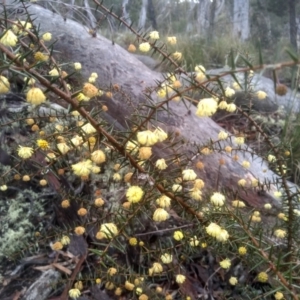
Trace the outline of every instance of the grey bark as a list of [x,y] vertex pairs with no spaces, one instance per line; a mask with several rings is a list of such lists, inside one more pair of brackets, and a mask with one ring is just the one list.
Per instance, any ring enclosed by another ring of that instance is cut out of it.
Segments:
[[249,24],[249,0],[234,0],[233,19],[233,30],[234,34],[242,40],[245,40],[249,38],[250,31]]
[[133,23],[132,22],[128,11],[129,1],[130,0],[122,0],[122,1],[123,17],[122,17],[124,21],[125,21],[129,24]]
[[297,52],[297,33],[296,14],[296,1],[294,0],[289,0],[289,14],[290,40],[292,46]]
[[139,19],[138,26],[139,29],[144,29],[146,24],[147,14],[147,12],[148,0],[142,0],[142,7],[141,7]]
[[[162,75],[149,69],[133,56],[122,48],[101,36],[91,37],[86,31],[83,26],[71,20],[65,21],[59,16],[39,6],[33,5],[28,9],[35,17],[34,23],[41,26],[42,32],[50,31],[56,40],[55,49],[61,61],[68,62],[81,62],[83,67],[82,72],[82,78],[88,78],[91,72],[97,72],[99,76],[96,84],[103,88],[116,84],[130,97],[130,103],[124,101],[124,93],[115,93],[113,97],[108,99],[104,97],[102,100],[108,108],[106,120],[112,120],[127,129],[135,108],[140,107],[139,115],[146,109],[140,106],[144,103],[151,104],[144,94],[145,89],[156,86],[156,82],[162,79]],[[216,178],[219,178],[219,183],[222,188],[230,191],[253,206],[261,207],[267,202],[272,203],[274,207],[281,205],[269,192],[261,194],[254,190],[250,189],[245,192],[237,187],[237,181],[242,178],[257,178],[262,182],[275,179],[279,177],[271,171],[263,160],[257,156],[244,151],[236,151],[240,158],[239,162],[234,161],[229,154],[215,152],[210,155],[200,157],[206,168],[202,171],[197,171],[200,178],[204,178],[208,187],[215,188]],[[163,111],[156,113],[157,124],[169,132],[180,132],[181,136],[186,142],[182,149],[183,153],[191,158],[198,149],[194,144],[201,145],[208,143],[211,139],[216,141],[219,132],[223,129],[209,118],[198,118],[195,113],[197,109],[192,105],[188,105],[188,109],[182,102],[177,103],[170,101],[167,112]],[[248,160],[251,164],[250,169],[246,170],[239,163],[244,160]],[[155,93],[152,93],[152,104],[162,100],[156,98]],[[220,158],[225,159],[225,166],[220,168],[219,163]],[[97,109],[99,103],[96,99],[90,104]],[[232,145],[232,141],[228,141],[223,143]],[[278,189],[271,185],[271,191]],[[195,159],[191,163],[192,167],[195,163]],[[15,16],[20,18],[21,14]]]

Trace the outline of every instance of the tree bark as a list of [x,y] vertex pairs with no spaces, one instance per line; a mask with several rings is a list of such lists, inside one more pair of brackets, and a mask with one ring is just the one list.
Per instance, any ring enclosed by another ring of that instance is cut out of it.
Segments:
[[233,33],[243,41],[249,38],[250,31],[249,26],[249,0],[234,0],[233,19]]
[[142,0],[142,7],[141,7],[139,19],[138,26],[139,29],[144,29],[145,27],[147,16],[147,10],[148,0]]
[[289,0],[289,18],[290,36],[290,42],[295,51],[297,51],[297,33],[296,14],[296,1],[294,0]]
[[[146,117],[149,111],[143,104],[152,105],[162,100],[156,98],[156,92],[151,94],[152,100],[145,96],[144,92],[150,87],[156,87],[156,82],[164,80],[162,74],[150,70],[132,55],[122,48],[101,36],[91,37],[83,25],[71,20],[64,21],[62,17],[36,5],[31,5],[28,10],[34,17],[34,24],[41,27],[41,32],[51,32],[56,41],[55,46],[55,54],[59,62],[80,62],[83,67],[81,76],[87,79],[92,72],[98,72],[97,84],[101,89],[109,88],[114,85],[118,86],[120,92],[114,92],[113,97],[93,100],[90,105],[97,110],[97,106],[104,104],[108,107],[108,112],[101,115],[108,122],[116,125],[117,130],[127,131],[133,116],[135,112]],[[199,159],[204,163],[205,168],[201,171],[196,170],[199,177],[204,179],[208,188],[215,189],[217,183],[222,190],[226,190],[236,197],[247,202],[250,206],[261,207],[267,202],[276,207],[280,206],[279,201],[271,195],[273,191],[278,189],[271,184],[271,191],[262,193],[250,188],[245,190],[239,188],[237,182],[242,178],[249,180],[256,178],[263,182],[275,179],[279,177],[271,171],[263,160],[257,156],[250,153],[248,147],[246,152],[237,150],[235,154],[239,156],[239,161],[233,160],[231,155],[223,151],[215,151],[209,155],[194,154],[199,152],[198,147],[218,138],[218,133],[223,129],[208,117],[198,118],[195,113],[197,108],[189,103],[187,108],[184,103],[171,101],[168,106],[167,111],[163,110],[156,112],[154,124],[173,134],[178,133],[184,142],[180,151],[189,160],[188,164],[193,168]],[[159,156],[172,155],[167,149],[154,149]],[[240,163],[244,160],[250,161],[251,165],[249,169],[245,170]],[[235,143],[229,140],[220,142],[222,148],[227,144],[236,147]],[[15,17],[21,19],[24,15],[21,9],[18,9]],[[221,158],[225,164],[221,167],[219,163]]]

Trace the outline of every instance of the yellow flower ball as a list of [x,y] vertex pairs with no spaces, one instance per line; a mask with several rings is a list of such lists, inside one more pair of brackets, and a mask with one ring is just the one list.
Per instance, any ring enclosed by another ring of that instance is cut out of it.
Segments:
[[74,232],[78,235],[83,235],[85,232],[85,228],[81,226],[79,226],[75,228]]
[[145,130],[147,131],[142,131],[137,133],[137,137],[138,143],[144,146],[152,146],[158,142],[158,138],[156,134],[149,130]]
[[118,230],[117,226],[113,223],[106,223],[102,224],[100,228],[100,232],[104,234],[105,236],[105,238],[112,238],[118,234]]
[[143,198],[144,192],[139,186],[132,186],[127,190],[126,195],[127,200],[131,203],[136,203],[140,201]]
[[208,98],[200,100],[197,106],[197,108],[196,115],[200,117],[209,117],[213,115],[217,110],[218,106],[217,102],[212,98]]
[[146,160],[150,158],[152,154],[152,150],[151,147],[142,147],[140,148],[139,149],[139,159],[144,160]]
[[48,60],[49,58],[49,56],[42,53],[42,52],[39,51],[34,54],[34,58],[36,62],[44,62]]
[[157,208],[154,213],[153,216],[153,220],[156,222],[161,222],[167,220],[169,218],[169,214],[165,209],[161,208]]
[[223,100],[219,102],[218,107],[218,108],[222,110],[226,110],[228,107],[228,105],[226,101]]
[[257,276],[258,281],[264,283],[268,281],[268,274],[265,272],[260,272]]
[[19,146],[18,151],[18,156],[24,159],[27,159],[31,157],[34,151],[33,148],[29,147],[27,147]]
[[211,222],[213,223],[211,223],[206,227],[206,231],[208,235],[215,237],[220,234],[221,230],[222,230],[220,226],[218,224]]
[[171,202],[171,198],[167,197],[169,196],[163,195],[159,197],[156,201],[157,205],[163,208],[166,208],[170,207]]
[[227,111],[231,113],[236,111],[237,108],[235,104],[233,103],[231,103],[227,105],[226,110]]
[[286,230],[278,229],[274,231],[274,233],[277,238],[285,238],[286,234],[287,234]]
[[0,42],[2,44],[5,46],[9,46],[13,47],[16,46],[18,39],[17,37],[12,30],[8,29],[10,30],[7,30],[3,36],[1,37]]
[[62,244],[63,245],[69,245],[71,240],[70,239],[68,236],[63,236],[60,241]]
[[179,284],[181,284],[185,282],[186,278],[187,277],[181,274],[177,274],[179,275],[176,275],[176,282]]
[[171,45],[175,45],[177,42],[177,38],[174,36],[170,36],[172,37],[167,37],[167,42]]
[[100,164],[106,161],[106,157],[105,153],[101,150],[98,150],[94,151],[91,155],[91,159],[94,163],[99,164]]
[[136,53],[136,49],[135,45],[131,44],[128,46],[128,50],[127,48],[128,52],[134,53],[135,51]]
[[165,253],[160,256],[161,260],[164,264],[170,264],[172,262],[173,258],[173,257],[172,255],[168,253]]
[[195,170],[189,169],[184,170],[182,172],[182,176],[183,180],[188,181],[192,181],[196,179],[197,178],[197,174],[193,171]]
[[80,208],[77,212],[78,215],[81,216],[85,216],[87,214],[87,210],[84,208]]
[[158,159],[155,164],[156,168],[160,170],[164,170],[168,167],[165,161],[165,159]]
[[145,43],[141,43],[139,46],[139,50],[142,52],[148,52],[151,48],[150,44],[147,42],[143,42]]
[[81,70],[82,68],[82,67],[81,63],[77,62],[75,62],[74,65],[74,69],[77,70]]
[[284,298],[284,297],[283,293],[280,292],[276,292],[274,296],[275,299],[278,300],[283,300]]
[[233,208],[234,207],[241,208],[245,207],[245,203],[243,201],[237,200],[233,200],[232,203]]
[[98,92],[98,90],[93,84],[89,83],[85,83],[83,87],[82,92],[86,97],[92,98],[96,96],[97,96]]
[[76,163],[78,164],[71,165],[71,167],[75,175],[80,176],[88,176],[90,173],[93,166],[91,160],[86,160],[84,161]]
[[149,269],[149,275],[152,276],[155,274],[158,274],[163,272],[163,266],[159,263],[155,262],[154,264],[153,262],[152,268]]
[[175,231],[173,235],[173,238],[178,241],[182,240],[184,236],[185,235],[181,232],[183,231],[178,231],[180,230],[176,231]]
[[133,291],[135,287],[135,285],[128,281],[125,281],[125,289],[130,290],[128,291]]
[[270,203],[266,203],[264,206],[264,208],[269,210],[270,208],[271,210],[272,206]]
[[235,90],[234,90],[229,87],[228,86],[225,90],[225,96],[229,98],[230,98],[235,95]]
[[113,268],[109,268],[107,272],[109,276],[115,276],[113,275],[117,274],[117,269],[112,267]]
[[36,141],[38,142],[37,143],[38,147],[42,149],[43,150],[47,150],[49,148],[49,144],[46,140],[40,139]]
[[51,245],[52,250],[57,251],[57,250],[61,250],[63,248],[63,244],[62,243],[58,241],[59,242],[55,242],[55,243]]
[[46,186],[48,184],[47,180],[43,179],[42,178],[39,182],[40,185],[42,186]]
[[7,189],[7,185],[1,185],[0,188],[1,191],[6,191]]
[[28,102],[34,105],[38,105],[45,102],[46,101],[46,97],[43,92],[40,88],[33,87],[28,90],[26,97],[27,102]]
[[157,31],[152,31],[149,33],[149,37],[153,40],[158,40],[159,38],[159,32]]
[[66,208],[70,207],[70,201],[66,199],[61,202],[61,206],[64,208]]
[[5,94],[9,92],[10,88],[10,84],[8,80],[5,76],[0,76],[0,94]]
[[171,55],[174,60],[176,61],[180,61],[182,58],[182,53],[177,51],[175,52]]
[[227,230],[223,229],[222,228],[218,234],[217,234],[215,238],[218,240],[216,241],[222,242],[226,242],[228,239],[229,238],[229,234],[228,234]]
[[28,175],[24,175],[22,178],[23,181],[30,181],[30,176]]
[[228,137],[228,133],[227,133],[224,131],[220,131],[218,135],[218,139],[221,140],[226,140]]
[[129,244],[132,246],[136,246],[138,244],[138,240],[134,237],[133,237],[129,239]]
[[229,283],[234,286],[238,283],[238,279],[235,277],[231,276],[229,280]]
[[247,254],[247,248],[242,246],[238,248],[238,252],[240,256],[241,255],[242,256]]
[[158,142],[162,142],[166,140],[168,138],[168,134],[162,129],[159,127],[158,127],[154,130],[153,134],[154,132],[154,134],[157,138]]
[[230,259],[227,258],[225,259],[220,262],[220,266],[224,269],[226,269],[230,268],[231,264],[231,263]]
[[92,134],[96,132],[96,129],[89,123],[85,124],[85,125],[81,127],[82,131],[86,134]]
[[216,192],[211,196],[210,201],[213,205],[219,207],[219,206],[223,206],[225,202],[225,196],[223,194]]
[[267,96],[267,95],[268,94],[263,91],[258,91],[256,94],[258,99],[260,100],[264,100]]
[[74,289],[70,289],[68,293],[71,298],[76,299],[80,297],[81,293],[79,289],[75,288]]

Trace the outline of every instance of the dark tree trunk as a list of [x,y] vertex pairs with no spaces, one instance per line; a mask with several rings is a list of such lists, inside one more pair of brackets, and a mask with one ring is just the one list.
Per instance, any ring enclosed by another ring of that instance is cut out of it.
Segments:
[[148,3],[148,16],[151,22],[152,28],[156,30],[157,30],[157,26],[156,17],[155,9],[153,4],[153,0],[149,0]]
[[289,13],[290,37],[290,41],[293,48],[297,51],[297,34],[296,15],[296,0],[289,0]]

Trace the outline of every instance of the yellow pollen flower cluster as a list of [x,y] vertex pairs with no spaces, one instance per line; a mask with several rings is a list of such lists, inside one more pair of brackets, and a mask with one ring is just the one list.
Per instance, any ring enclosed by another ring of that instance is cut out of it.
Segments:
[[82,131],[86,134],[92,134],[96,132],[96,129],[89,123],[85,124],[85,125],[81,127]]
[[156,222],[161,222],[167,220],[169,218],[169,214],[165,209],[161,208],[157,208],[154,213],[153,216],[153,220]]
[[274,233],[277,238],[285,238],[286,234],[287,234],[286,230],[278,229],[274,231]]
[[179,241],[183,239],[184,235],[185,234],[181,233],[183,232],[178,230],[174,232],[173,237],[175,240]]
[[238,248],[238,251],[239,255],[243,255],[241,256],[246,255],[247,251],[247,248],[242,246]]
[[7,30],[3,36],[1,37],[0,42],[2,44],[5,46],[9,46],[13,47],[16,46],[18,39],[17,37],[12,30],[8,29],[10,30]]
[[211,196],[210,200],[211,202],[214,206],[223,206],[225,202],[225,196],[223,194],[216,192]]
[[177,42],[177,38],[174,36],[170,36],[172,37],[167,37],[167,42],[171,45],[175,45]]
[[52,250],[57,251],[62,249],[63,248],[63,244],[62,243],[58,241],[58,242],[53,243],[51,246]]
[[98,95],[98,90],[93,84],[89,83],[85,83],[83,87],[82,92],[86,97],[91,98],[92,98]]
[[158,159],[155,164],[156,168],[160,170],[164,170],[168,167],[165,161],[165,159]]
[[49,58],[49,56],[42,53],[42,52],[39,51],[34,54],[34,58],[36,62],[44,62],[48,60]]
[[218,106],[217,102],[212,98],[207,98],[200,100],[197,106],[197,108],[196,115],[200,117],[209,117],[213,115],[217,110]]
[[177,51],[172,54],[172,58],[176,61],[180,61],[182,58],[182,53]]
[[27,147],[19,146],[18,151],[18,156],[24,159],[27,159],[31,157],[34,151],[33,148],[29,147]]
[[127,49],[129,53],[130,52],[132,53],[136,52],[136,48],[135,45],[131,44],[130,44]]
[[224,242],[228,240],[229,236],[228,232],[224,229],[222,229],[218,224],[211,222],[206,228],[206,230],[207,234],[211,236],[216,238],[219,241]]
[[227,258],[225,259],[220,262],[220,266],[224,269],[226,269],[230,268],[231,264],[231,263],[230,259]]
[[131,203],[135,203],[139,202],[142,198],[144,194],[144,191],[138,186],[132,186],[127,190],[126,195],[127,200]]
[[77,226],[74,231],[77,235],[83,235],[85,232],[85,228],[81,226]]
[[238,283],[238,279],[237,278],[232,276],[231,278],[230,276],[229,283],[234,286],[235,285]]
[[176,282],[179,284],[181,284],[185,282],[186,278],[187,277],[181,274],[177,274],[179,275],[176,275]]
[[233,208],[234,207],[241,208],[245,207],[245,203],[243,201],[237,200],[233,200],[232,203]]
[[148,272],[149,272],[149,276],[153,276],[154,274],[158,274],[163,272],[163,268],[161,264],[156,262],[154,264],[153,262],[152,268],[150,268]]
[[40,139],[36,141],[38,142],[37,143],[38,147],[42,149],[43,150],[47,150],[49,148],[49,144],[46,140]]
[[73,171],[75,175],[80,176],[87,176],[89,175],[91,171],[93,166],[92,165],[92,161],[90,160],[86,160],[84,161],[76,163],[78,164],[71,165]]
[[171,198],[167,197],[169,196],[163,195],[159,197],[156,201],[157,205],[158,205],[163,208],[169,208],[171,203]]
[[158,40],[159,38],[159,32],[157,31],[152,31],[149,33],[149,37],[153,40]]
[[94,163],[99,164],[100,164],[106,161],[106,157],[105,153],[101,150],[95,150],[91,155],[91,159]]
[[152,146],[158,142],[158,138],[156,134],[153,132],[149,130],[145,130],[147,131],[142,131],[137,133],[137,139],[139,143],[140,144],[144,146]]
[[268,281],[268,274],[265,272],[260,272],[257,276],[258,281],[264,283]]
[[138,240],[134,237],[133,237],[129,239],[129,244],[132,246],[136,246],[138,242]]
[[3,76],[0,76],[0,94],[4,94],[9,92],[10,88],[10,84],[7,78]]
[[143,42],[145,43],[141,43],[139,46],[139,50],[142,52],[146,52],[145,53],[149,51],[151,48],[150,44],[147,42]]
[[[97,239],[106,238],[110,239],[117,235],[118,234],[118,230],[117,226],[113,223],[105,223],[101,225],[100,230],[97,234],[97,238]],[[99,233],[101,234],[98,235],[98,233]]]
[[165,254],[162,254],[160,258],[161,258],[161,260],[164,264],[168,264],[172,262],[173,258],[173,257],[172,255],[168,253],[163,253]]
[[50,41],[52,38],[52,34],[48,32],[47,32],[42,35],[42,39],[45,41]]
[[220,140],[224,140],[228,138],[228,133],[227,133],[224,131],[220,131],[218,135],[218,139]]
[[182,176],[183,180],[188,181],[192,181],[196,179],[197,178],[197,174],[193,171],[195,170],[189,169],[184,170],[182,172]]
[[235,95],[235,90],[234,90],[229,87],[227,87],[225,91],[225,96],[229,98],[230,98]]
[[260,100],[264,100],[267,96],[267,95],[268,94],[263,91],[258,91],[256,94],[258,99]]
[[29,89],[26,95],[26,101],[34,105],[40,105],[40,104],[45,102],[46,101],[46,97],[43,92],[40,88],[33,87]]
[[68,293],[71,298],[76,299],[80,297],[81,293],[79,289],[75,288],[74,289],[70,289]]

